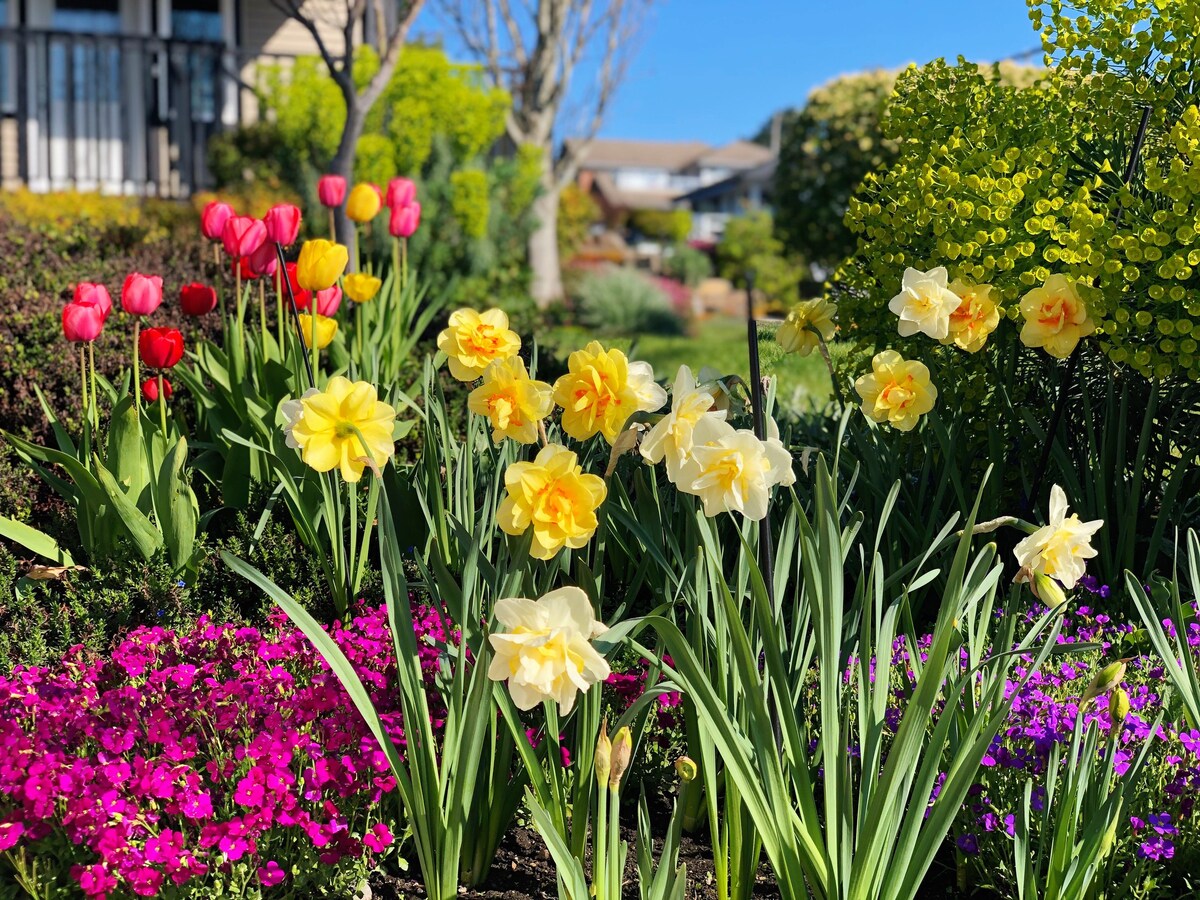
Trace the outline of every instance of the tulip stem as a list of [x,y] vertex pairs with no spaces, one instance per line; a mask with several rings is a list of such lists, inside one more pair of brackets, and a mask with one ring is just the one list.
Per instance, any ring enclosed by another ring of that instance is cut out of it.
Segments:
[[355,316],[356,318],[355,327],[359,367],[363,365],[364,348],[363,337],[363,330],[364,316],[362,304],[356,304]]
[[81,396],[81,408],[83,419],[83,424],[85,428],[90,424],[91,419],[88,402],[88,380],[86,358],[84,347],[82,342],[79,347],[79,351],[81,382],[82,391]]
[[282,266],[277,265],[276,270],[276,280],[275,284],[276,288],[277,312],[277,329],[280,359],[284,357],[285,328],[283,304],[282,280]]
[[258,282],[260,325],[260,329],[262,341],[261,355],[265,358],[268,332],[266,316],[265,285],[261,277]]
[[337,239],[336,230],[336,219],[333,207],[329,207],[328,211],[330,240],[336,243]]
[[359,229],[357,225],[353,225],[351,232],[352,245],[351,250],[351,257],[352,271],[357,272],[361,271],[361,263],[359,255],[360,251]]
[[407,286],[408,275],[407,248],[407,238],[401,239],[401,283],[402,289]]
[[[303,352],[303,339],[302,327],[291,278],[286,279],[289,302],[296,331],[297,346],[300,351],[300,357],[308,368],[309,382],[310,386],[316,387],[315,371],[311,368],[309,355]],[[276,242],[276,253],[278,261],[278,273],[287,273],[282,244]]]
[[91,389],[92,411],[94,422],[94,427],[98,432],[99,426],[98,397],[96,386],[96,372],[94,354],[94,342],[88,342],[89,365],[91,382]]
[[220,257],[220,245],[215,242],[212,246],[213,252],[214,264],[219,267],[221,262]]
[[163,436],[165,440],[167,434],[166,411],[166,403],[164,380],[161,370],[157,373],[158,401],[160,416],[160,423]]
[[135,317],[133,341],[133,393],[135,401],[135,406],[139,416],[141,412],[140,397],[140,386],[139,345],[140,317]]
[[311,301],[310,314],[310,328],[312,363],[312,368],[314,380],[314,387],[316,387],[316,374],[319,370],[319,349],[317,331],[318,313],[316,307],[317,306],[315,292]]

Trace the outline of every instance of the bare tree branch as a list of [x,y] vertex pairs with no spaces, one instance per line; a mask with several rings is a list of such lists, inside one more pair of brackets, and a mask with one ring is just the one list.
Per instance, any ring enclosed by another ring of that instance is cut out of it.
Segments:
[[270,0],[272,5],[302,25],[312,36],[319,52],[332,77],[347,98],[353,91],[352,79],[348,79],[348,67],[343,56],[343,65],[339,66],[336,58],[332,55],[323,38],[315,20],[301,11],[302,3],[295,0]]

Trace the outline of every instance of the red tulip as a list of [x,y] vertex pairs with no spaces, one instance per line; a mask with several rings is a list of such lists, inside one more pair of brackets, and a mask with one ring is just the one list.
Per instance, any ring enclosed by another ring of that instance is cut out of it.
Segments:
[[158,308],[162,301],[162,278],[158,276],[148,276],[135,272],[128,276],[123,285],[121,298],[124,311],[136,315],[150,315]]
[[179,362],[183,355],[184,343],[182,335],[177,329],[159,327],[144,329],[139,336],[139,352],[142,362],[149,367],[161,369],[171,368]]
[[261,246],[267,237],[266,226],[260,220],[247,216],[231,216],[225,224],[222,234],[222,239],[225,251],[231,257],[237,258],[250,255]]
[[251,258],[247,256],[243,256],[232,261],[231,266],[231,271],[235,276],[239,276],[242,281],[254,280],[258,276],[252,265]]
[[217,306],[217,298],[215,290],[210,286],[199,283],[191,283],[181,288],[180,301],[181,309],[185,315],[194,316],[204,315],[212,311]]
[[256,277],[273,276],[278,268],[278,259],[275,242],[267,240],[257,250],[248,257],[249,266],[253,271]]
[[[142,383],[142,395],[148,402],[153,403],[159,399],[158,380],[156,377],[147,379]],[[171,384],[168,379],[163,378],[163,393],[166,399],[170,399],[173,394],[173,389]]]
[[234,214],[232,207],[226,203],[219,201],[211,201],[204,209],[201,215],[201,231],[206,238],[212,241],[221,241],[225,224]]
[[99,306],[105,321],[112,310],[113,304],[110,296],[105,286],[96,283],[82,282],[76,285],[74,291],[73,302]]
[[393,237],[401,238],[408,238],[412,236],[419,226],[421,213],[421,204],[415,201],[404,206],[392,208],[389,223],[389,231]]
[[294,262],[286,262],[285,267],[286,277],[291,289],[291,295],[294,296],[297,308],[302,309],[307,309],[311,299],[311,292],[300,288],[297,278],[297,264]]
[[297,239],[301,221],[301,212],[299,208],[290,204],[279,204],[274,206],[264,215],[263,220],[269,241],[285,245],[292,245]]
[[344,202],[347,187],[345,178],[337,175],[326,175],[319,178],[317,188],[319,201],[323,206],[331,208],[338,207]]
[[[333,317],[341,305],[343,296],[341,287],[336,284],[327,289],[316,292],[316,310],[319,315],[327,317]],[[312,297],[311,292],[304,292],[303,298],[297,293],[296,304],[299,309],[305,310],[309,308]]]
[[409,205],[415,200],[415,183],[409,179],[397,177],[390,180],[386,192],[385,205],[392,209]]
[[90,342],[95,340],[101,333],[104,323],[104,314],[98,303],[68,303],[62,310],[62,324],[64,336],[69,342]]

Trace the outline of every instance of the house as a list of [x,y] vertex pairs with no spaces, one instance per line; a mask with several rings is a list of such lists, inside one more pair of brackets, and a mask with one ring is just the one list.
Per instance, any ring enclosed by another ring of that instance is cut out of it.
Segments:
[[702,142],[663,142],[595,139],[583,151],[578,178],[579,187],[590,192],[600,206],[605,223],[612,229],[620,226],[629,213],[635,210],[667,210],[677,207],[680,199],[695,191],[773,162],[775,155],[770,149],[747,141],[738,141],[716,148]]
[[[208,139],[222,129],[258,119],[253,87],[261,64],[285,65],[297,56],[317,53],[316,42],[306,28],[267,0],[0,0],[0,183],[6,190],[23,185],[35,191],[72,189],[180,198],[208,185],[205,156]],[[322,0],[304,0],[304,12],[311,11],[324,41],[334,54],[343,51],[342,26],[328,20],[330,5]]]
[[732,217],[748,211],[771,210],[774,178],[778,161],[773,158],[759,166],[739,171],[720,180],[693,190],[675,200],[675,205],[692,210],[692,241],[704,244],[715,244],[722,238],[727,221]]

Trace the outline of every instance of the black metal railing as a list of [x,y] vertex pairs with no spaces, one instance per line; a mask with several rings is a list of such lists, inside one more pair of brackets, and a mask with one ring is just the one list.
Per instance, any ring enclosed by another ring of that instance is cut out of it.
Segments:
[[206,146],[212,134],[237,122],[239,98],[235,53],[221,43],[141,36],[8,28],[0,30],[0,174],[37,190],[79,189],[174,197],[185,196],[210,185],[206,164]]

